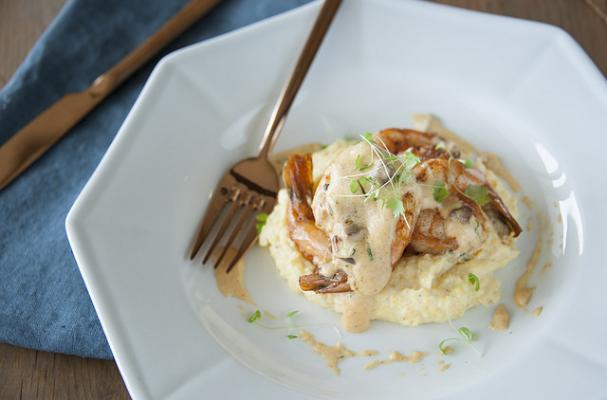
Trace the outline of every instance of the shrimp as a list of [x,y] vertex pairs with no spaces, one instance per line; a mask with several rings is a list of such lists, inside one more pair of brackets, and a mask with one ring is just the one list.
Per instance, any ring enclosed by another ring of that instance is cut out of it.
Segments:
[[[494,224],[500,222],[506,225],[515,238],[522,232],[521,227],[509,211],[502,200],[492,187],[488,184],[481,172],[473,169],[466,169],[462,163],[454,159],[460,155],[458,150],[437,149],[436,145],[441,139],[437,134],[405,129],[390,128],[380,131],[375,139],[384,144],[391,153],[398,154],[411,148],[424,162],[416,167],[418,181],[427,181],[429,171],[436,180],[441,180],[447,184],[451,192],[456,194],[461,201],[473,210],[476,217],[483,222],[488,215]],[[475,201],[465,194],[467,188],[472,185],[480,186],[486,188],[490,203],[486,205],[482,209]],[[498,232],[502,230],[498,227]]]
[[428,254],[443,254],[448,251],[452,251],[458,248],[458,244],[456,238],[447,236],[445,226],[445,218],[442,217],[438,209],[424,209],[420,211],[410,245],[411,249],[419,253]]
[[[442,138],[436,134],[409,129],[389,128],[378,132],[375,139],[378,145],[385,146],[388,151],[393,154],[398,154],[409,149],[416,155],[423,160],[448,156],[449,152],[444,148],[437,148],[437,144],[441,142]],[[459,154],[459,150],[453,148],[450,152]]]
[[313,290],[319,293],[327,293],[346,292],[351,290],[347,282],[347,275],[342,271],[338,271],[331,277],[327,277],[318,273],[318,263],[330,263],[332,259],[331,242],[327,234],[321,229],[317,227],[311,205],[314,186],[312,171],[312,159],[310,154],[301,155],[296,154],[289,157],[283,170],[283,179],[289,192],[290,203],[287,221],[289,236],[303,257],[315,265],[314,273],[301,276],[299,280],[300,288],[305,291]]
[[[484,176],[480,171],[472,169],[468,169],[460,162],[454,159],[437,158],[429,160],[417,167],[419,172],[417,176],[418,180],[424,181],[429,179],[427,171],[429,171],[433,178],[445,182],[451,193],[455,193],[460,200],[466,205],[471,208],[479,221],[484,221],[487,215],[491,216],[492,222],[497,218],[507,226],[515,238],[523,231],[520,226],[497,193],[486,180]],[[486,189],[489,202],[482,207],[478,203],[467,194],[467,189],[472,186],[478,186]]]
[[395,237],[391,246],[391,261],[393,270],[400,260],[405,249],[408,246],[412,239],[418,218],[417,209],[417,201],[411,192],[407,192],[402,198],[404,209],[404,213],[397,222],[395,230]]
[[386,128],[377,133],[376,138],[380,145],[382,144],[386,146],[389,151],[394,154],[397,154],[410,148],[417,148],[434,147],[440,140],[438,136],[432,133],[422,132],[410,129]]
[[[319,293],[332,293],[350,291],[350,286],[347,281],[348,277],[344,271],[339,269],[331,276],[321,275],[319,266],[337,261],[348,264],[352,264],[356,262],[353,258],[340,256],[332,253],[339,247],[341,239],[337,236],[329,237],[326,232],[317,225],[314,212],[321,214],[327,212],[324,208],[320,207],[314,210],[311,205],[314,189],[314,184],[312,174],[312,160],[310,154],[302,155],[295,154],[288,159],[283,170],[283,179],[289,192],[290,202],[287,221],[289,236],[302,256],[316,266],[312,274],[301,276],[299,281],[301,290],[313,290]],[[418,202],[413,193],[407,192],[402,197],[404,209],[403,214],[396,223],[394,239],[390,248],[390,260],[393,267],[397,264],[412,237],[419,207]],[[364,235],[367,230],[347,219],[343,223],[344,235],[350,237]],[[326,175],[321,178],[317,190],[326,190],[325,186],[330,184],[330,176]]]
[[283,179],[289,192],[290,203],[287,222],[290,237],[304,258],[313,263],[320,262],[330,262],[332,258],[331,251],[331,243],[327,234],[316,226],[311,204],[313,193],[312,159],[310,154],[301,155],[295,154],[288,159],[283,170]]

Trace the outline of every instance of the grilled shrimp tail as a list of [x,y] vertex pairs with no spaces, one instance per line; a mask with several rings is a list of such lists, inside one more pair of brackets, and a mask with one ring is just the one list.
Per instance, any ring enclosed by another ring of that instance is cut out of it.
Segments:
[[394,268],[402,256],[405,249],[410,243],[417,220],[418,210],[418,203],[414,196],[411,192],[407,192],[402,198],[404,209],[404,213],[397,222],[395,232],[395,237],[391,246],[391,259],[392,267]]
[[522,231],[522,228],[516,220],[509,211],[503,201],[495,191],[488,185],[488,194],[490,199],[490,203],[495,210],[510,229],[514,237],[518,237]]
[[313,193],[312,159],[310,154],[295,154],[288,159],[283,170],[283,179],[288,190],[290,201],[287,222],[290,237],[302,255],[311,262],[322,261],[327,261],[331,259],[331,246],[330,241],[326,233],[316,226],[311,204]]

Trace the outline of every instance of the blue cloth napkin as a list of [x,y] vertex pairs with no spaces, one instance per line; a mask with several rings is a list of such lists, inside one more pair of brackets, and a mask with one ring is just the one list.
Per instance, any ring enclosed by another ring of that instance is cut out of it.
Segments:
[[[156,60],[140,71],[74,128],[71,132],[19,178],[0,193],[0,341],[31,348],[99,358],[113,358],[68,244],[64,227],[66,214],[103,155],[139,93]],[[0,92],[0,145],[45,108],[68,92],[83,90],[96,78],[148,37],[185,4],[186,0],[70,0],[37,43],[9,83]],[[168,48],[164,53],[218,35],[301,5],[310,0],[225,0]]]

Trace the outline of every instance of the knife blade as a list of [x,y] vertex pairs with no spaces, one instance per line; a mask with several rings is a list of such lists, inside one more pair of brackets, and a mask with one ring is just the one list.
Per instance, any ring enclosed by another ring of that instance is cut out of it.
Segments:
[[187,4],[141,45],[126,56],[114,66],[96,79],[88,88],[80,92],[67,94],[47,108],[16,133],[0,147],[0,191],[2,190],[66,134],[73,127],[129,77],[168,44],[223,0],[192,0]]

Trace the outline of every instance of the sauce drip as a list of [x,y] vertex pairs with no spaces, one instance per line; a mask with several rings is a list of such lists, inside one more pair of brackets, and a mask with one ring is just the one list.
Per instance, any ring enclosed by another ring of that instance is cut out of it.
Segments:
[[519,183],[503,166],[500,157],[493,153],[484,153],[483,155],[485,159],[485,164],[488,168],[505,181],[515,192],[521,192],[521,187]]
[[532,200],[527,196],[523,196],[522,201],[528,209],[532,209],[534,208],[534,204]]
[[504,304],[499,304],[494,313],[490,324],[490,328],[495,331],[502,331],[507,330],[509,326],[510,316],[508,311]]
[[525,270],[521,276],[517,280],[514,293],[514,302],[519,308],[524,309],[528,304],[535,290],[535,287],[529,287],[528,282],[534,271],[538,263],[542,251],[543,229],[543,225],[540,220],[540,224],[538,230],[538,234],[533,252],[529,259]]
[[[214,272],[217,287],[223,296],[237,298],[249,304],[253,305],[255,304],[244,284],[244,271],[245,265],[243,260],[241,259],[235,266],[229,274],[225,272],[229,263],[223,261]],[[234,255],[234,250],[229,248],[224,259],[225,260],[231,259]],[[217,251],[214,253],[217,254],[221,252]]]
[[440,372],[444,372],[445,371],[451,367],[451,365],[450,363],[446,363],[444,360],[440,360],[438,364],[439,364],[439,366],[438,368]]
[[333,346],[328,345],[319,341],[309,331],[301,330],[298,335],[299,339],[311,346],[313,351],[324,359],[327,367],[333,371],[336,375],[340,375],[341,370],[340,370],[338,365],[341,360],[357,356],[362,356],[366,357],[375,355],[379,352],[375,350],[364,350],[358,353],[351,350],[339,342]]
[[325,177],[314,196],[312,206],[317,225],[330,236],[332,244],[333,262],[320,267],[321,273],[326,276],[331,276],[338,270],[342,270],[348,274],[348,282],[354,291],[341,301],[342,316],[342,325],[345,330],[352,332],[361,332],[368,329],[374,305],[373,297],[384,288],[391,276],[391,247],[398,218],[380,201],[373,201],[365,198],[363,189],[357,189],[355,194],[352,189],[353,176],[357,172],[354,167],[358,158],[360,164],[370,164],[369,169],[379,174],[385,173],[380,164],[373,164],[373,151],[367,143],[361,142],[343,151],[325,171]]
[[413,364],[417,363],[423,360],[427,353],[418,351],[413,352],[410,356],[405,355],[397,351],[395,351],[390,353],[388,358],[384,359],[374,360],[366,364],[365,370],[369,370],[374,369],[380,366],[397,362],[407,362]]

